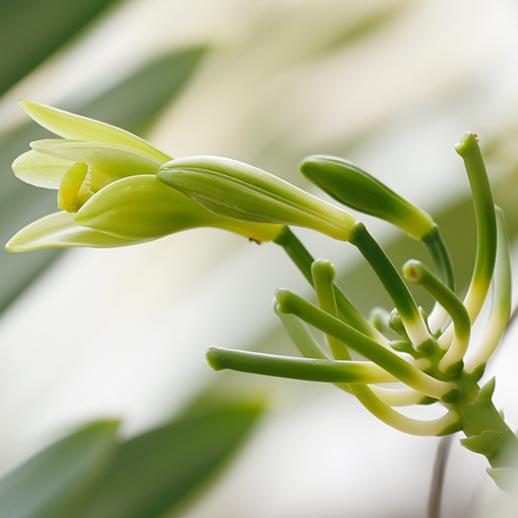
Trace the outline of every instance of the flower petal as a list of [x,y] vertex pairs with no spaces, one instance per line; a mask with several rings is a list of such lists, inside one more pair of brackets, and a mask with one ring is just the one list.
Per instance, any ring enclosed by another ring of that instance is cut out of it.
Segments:
[[78,226],[73,220],[73,215],[66,212],[56,212],[39,219],[23,228],[9,240],[5,247],[8,252],[22,252],[54,248],[81,247],[112,247],[123,246],[135,243],[139,241],[108,235],[92,229]]
[[258,242],[269,241],[276,238],[283,227],[279,225],[245,222],[217,215],[201,206],[179,191],[160,182],[155,175],[136,175],[119,180],[110,184],[97,193],[84,204],[76,214],[74,219],[77,223],[106,233],[131,239],[151,239],[193,228],[205,226],[219,228],[241,235]]
[[213,217],[211,213],[180,192],[163,184],[153,175],[137,175],[121,179],[105,187],[86,202],[76,214],[74,219],[78,224],[111,234],[133,239],[149,239],[200,226],[209,226]]
[[33,120],[50,131],[64,138],[83,141],[95,141],[123,145],[135,150],[143,152],[163,162],[169,160],[169,156],[157,149],[145,140],[129,132],[109,124],[61,110],[42,104],[29,101],[21,101],[20,105]]
[[73,164],[71,161],[30,150],[16,158],[12,165],[12,169],[17,178],[29,184],[39,187],[54,189],[58,189],[63,177]]
[[89,187],[89,181],[85,181],[88,175],[88,168],[85,163],[79,162],[73,165],[64,176],[58,192],[58,207],[70,213],[75,213],[79,208],[93,193]]
[[39,153],[76,162],[86,162],[92,171],[92,189],[97,190],[118,179],[136,174],[153,174],[157,172],[160,166],[161,162],[155,158],[143,153],[121,145],[98,142],[87,142],[57,139],[45,139],[32,142],[31,147]]

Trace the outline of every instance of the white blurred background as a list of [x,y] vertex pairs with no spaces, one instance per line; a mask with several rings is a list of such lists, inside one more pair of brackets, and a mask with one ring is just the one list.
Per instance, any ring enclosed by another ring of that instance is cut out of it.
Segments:
[[[452,147],[463,130],[476,129],[483,142],[509,126],[517,116],[518,61],[516,40],[518,15],[514,1],[321,0],[133,0],[120,3],[82,39],[68,46],[2,98],[0,114],[7,122],[23,117],[14,102],[23,97],[52,104],[78,90],[88,97],[150,57],[173,47],[208,42],[212,49],[181,96],[159,120],[149,138],[172,155],[220,154],[248,161],[302,185],[296,164],[308,153],[345,154],[433,213],[468,191],[462,166]],[[127,434],[145,428],[184,403],[197,388],[227,373],[213,373],[205,363],[204,352],[210,344],[242,348],[259,343],[277,324],[271,309],[272,292],[280,286],[304,292],[304,282],[275,245],[256,246],[234,236],[200,229],[139,246],[114,250],[75,250],[61,257],[0,319],[0,464],[4,469],[58,433],[82,421],[104,415],[122,416]],[[259,385],[273,400],[273,410],[223,477],[185,515],[191,517],[424,517],[438,439],[408,437],[378,422],[345,394],[323,385],[269,379]],[[487,507],[500,495],[484,472],[484,460],[460,448],[456,439],[449,462],[445,486],[444,516],[492,516]],[[491,372],[498,375],[497,400],[511,424],[518,428],[517,332],[509,334]],[[329,256],[341,271],[358,260],[351,248],[302,233],[317,255]],[[369,221],[376,235],[387,241],[396,234],[386,226]],[[232,382],[235,389],[252,382],[243,375]]]

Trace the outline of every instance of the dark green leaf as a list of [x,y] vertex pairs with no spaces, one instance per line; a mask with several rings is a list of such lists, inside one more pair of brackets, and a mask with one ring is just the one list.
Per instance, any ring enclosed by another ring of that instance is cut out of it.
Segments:
[[1,95],[65,43],[109,5],[114,3],[114,0],[1,0],[0,5],[0,71],[0,95]]
[[113,454],[118,442],[117,428],[119,423],[112,421],[99,421],[87,425],[44,449],[15,469],[0,480],[0,516],[12,518],[59,518],[71,515],[71,511],[106,466]]
[[213,402],[208,406],[196,404],[197,410],[186,413],[175,421],[136,437],[123,444],[116,454],[113,461],[85,500],[81,513],[77,515],[83,518],[132,518],[153,517],[169,511],[175,510],[212,477],[236,452],[263,411],[263,405],[238,402]]
[[[150,62],[97,98],[85,104],[79,106],[71,101],[61,106],[91,117],[97,118],[135,132],[145,129],[162,108],[176,96],[195,70],[206,50],[202,47],[194,47],[172,52]],[[49,133],[32,123],[27,123],[0,136],[0,242],[4,244],[16,231],[35,219],[56,210],[56,193],[25,185],[15,178],[10,169],[12,161],[20,154],[27,150],[29,142],[46,137]],[[40,274],[59,253],[54,251],[44,251],[14,256],[3,252],[3,246],[0,255],[0,311],[10,304],[32,280]]]

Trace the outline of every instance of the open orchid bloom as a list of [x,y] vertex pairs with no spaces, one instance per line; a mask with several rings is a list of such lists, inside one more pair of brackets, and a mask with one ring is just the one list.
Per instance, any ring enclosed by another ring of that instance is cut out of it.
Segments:
[[154,239],[173,233],[197,227],[215,227],[237,233],[258,242],[269,241],[279,234],[281,226],[271,224],[246,222],[214,214],[175,189],[167,186],[155,177],[161,166],[172,158],[139,137],[114,126],[33,102],[23,101],[21,105],[30,117],[42,126],[62,138],[40,140],[31,143],[31,150],[18,157],[12,165],[15,176],[25,182],[39,187],[58,190],[57,203],[60,211],[46,216],[30,224],[17,233],[6,245],[7,251],[18,252],[41,249],[84,246],[95,247],[107,247],[122,246]]

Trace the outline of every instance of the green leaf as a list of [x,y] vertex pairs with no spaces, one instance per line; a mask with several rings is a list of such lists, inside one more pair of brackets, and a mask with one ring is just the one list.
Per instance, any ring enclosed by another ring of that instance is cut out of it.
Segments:
[[198,410],[188,411],[177,420],[131,439],[121,446],[109,467],[97,481],[95,487],[88,495],[77,518],[134,518],[151,517],[177,509],[203,485],[235,454],[262,413],[264,405],[244,402],[212,402],[208,405],[197,403]]
[[113,0],[75,0],[71,2],[67,0],[8,0],[0,3],[0,47],[2,51],[0,55],[0,96],[7,90],[71,38],[109,5],[115,3]]
[[85,426],[44,449],[13,470],[0,480],[0,516],[19,518],[50,518],[58,518],[69,516],[77,503],[89,489],[96,478],[104,469],[111,458],[118,443],[118,421],[97,421]]
[[[193,47],[181,50],[177,50],[151,61],[95,99],[78,107],[72,103],[66,103],[69,107],[89,117],[100,119],[134,132],[142,132],[158,114],[162,108],[174,98],[194,72],[206,50],[204,47]],[[38,189],[33,189],[22,184],[10,171],[12,161],[28,149],[29,142],[46,137],[49,134],[32,122],[18,127],[0,136],[0,241],[4,243],[23,226],[39,217],[55,211],[56,207],[55,193],[45,193]],[[57,256],[57,251],[45,251],[13,257],[0,250],[0,311],[6,308]]]

